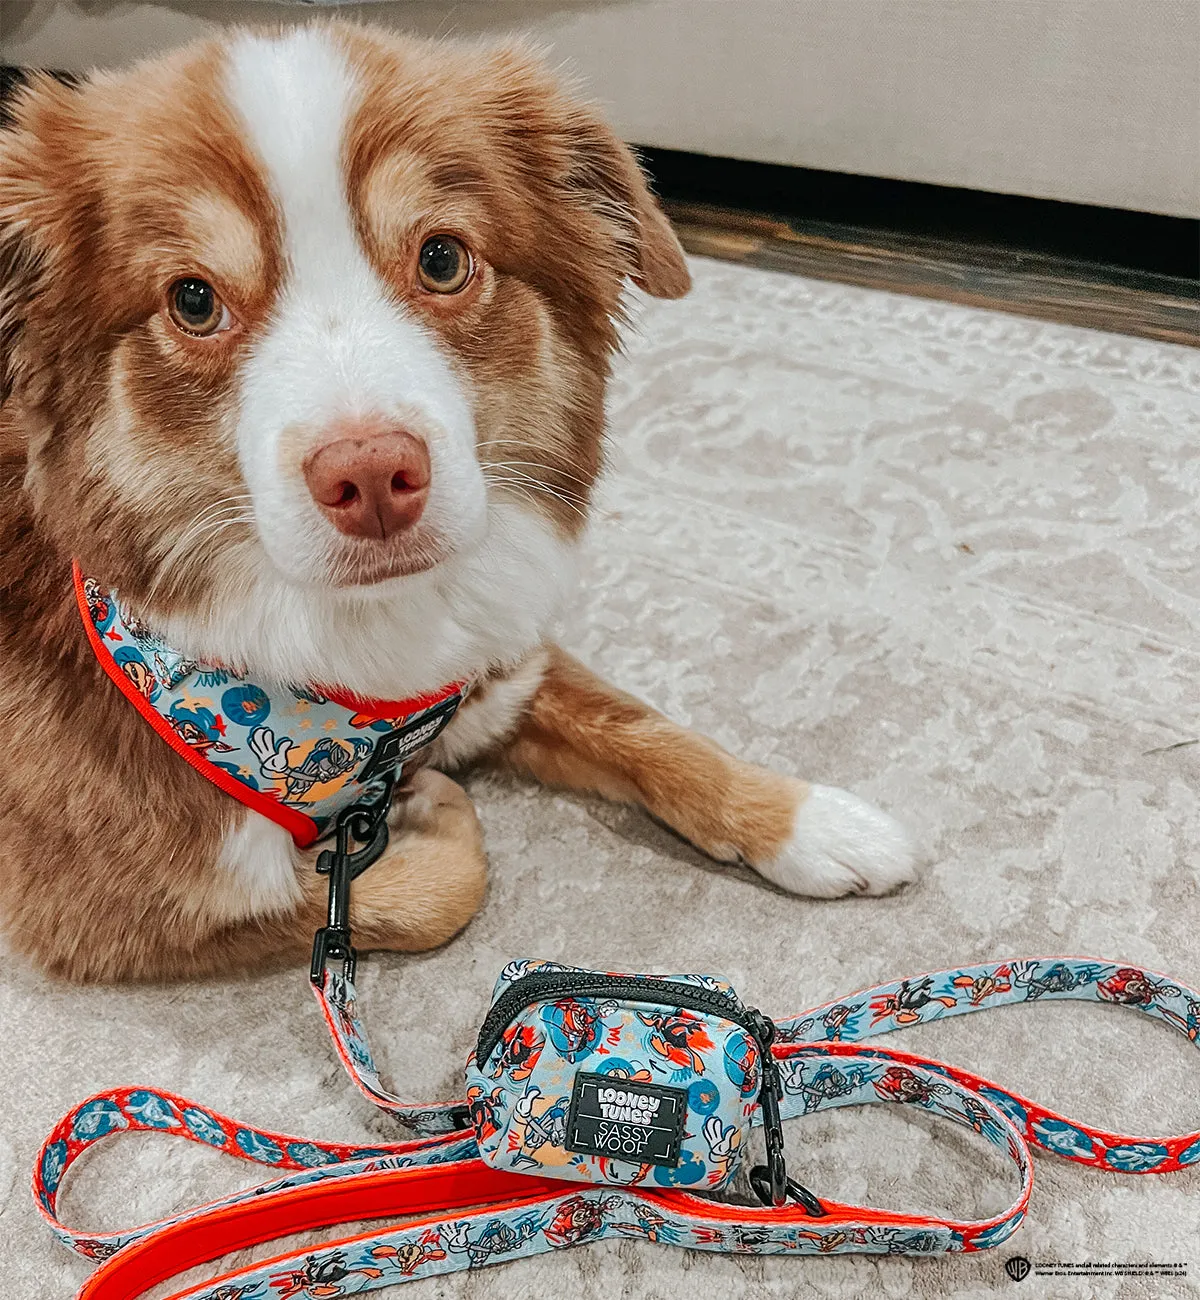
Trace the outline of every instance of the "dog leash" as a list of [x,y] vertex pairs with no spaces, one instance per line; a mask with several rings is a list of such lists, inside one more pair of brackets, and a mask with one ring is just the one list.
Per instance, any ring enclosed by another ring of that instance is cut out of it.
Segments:
[[[121,1088],[98,1093],[66,1114],[43,1144],[34,1172],[34,1199],[51,1230],[66,1245],[101,1264],[78,1292],[78,1300],[132,1300],[186,1270],[293,1233],[376,1219],[404,1220],[274,1257],[174,1293],[172,1300],[286,1300],[346,1295],[607,1238],[632,1238],[696,1249],[755,1254],[919,1254],[983,1250],[1006,1241],[1024,1218],[1032,1183],[1031,1148],[1116,1173],[1165,1173],[1200,1164],[1200,1131],[1167,1138],[1127,1136],[1073,1121],[970,1072],[907,1052],[859,1044],[908,1025],[1015,1003],[1075,999],[1135,1008],[1196,1042],[1200,1039],[1200,994],[1163,975],[1101,959],[1042,957],[950,969],[877,986],[777,1022],[771,1053],[780,1075],[779,1108],[785,1120],[837,1107],[886,1102],[911,1105],[972,1130],[1010,1158],[1020,1183],[1017,1196],[1002,1213],[977,1221],[898,1213],[818,1198],[791,1182],[785,1205],[757,1207],[715,1201],[684,1191],[646,1186],[582,1185],[490,1167],[479,1159],[477,1133],[460,1128],[470,1111],[465,1101],[430,1104],[400,1098],[382,1084],[360,1016],[354,984],[345,972],[323,971],[313,987],[338,1053],[355,1083],[375,1104],[424,1137],[375,1146],[319,1142],[247,1126],[159,1088]],[[64,1175],[85,1151],[111,1135],[142,1130],[181,1137],[274,1170],[273,1181],[132,1230],[88,1235],[67,1227],[57,1217]]]

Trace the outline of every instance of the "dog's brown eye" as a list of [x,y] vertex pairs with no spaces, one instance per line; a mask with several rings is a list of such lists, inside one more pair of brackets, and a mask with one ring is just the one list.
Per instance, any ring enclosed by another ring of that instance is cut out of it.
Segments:
[[422,285],[431,292],[448,294],[460,291],[470,279],[473,267],[470,254],[461,241],[450,235],[438,235],[427,239],[421,247],[418,263],[418,272]]
[[229,327],[232,319],[229,312],[210,284],[198,278],[186,277],[175,282],[168,291],[167,299],[168,311],[172,320],[177,327],[188,334],[205,337]]

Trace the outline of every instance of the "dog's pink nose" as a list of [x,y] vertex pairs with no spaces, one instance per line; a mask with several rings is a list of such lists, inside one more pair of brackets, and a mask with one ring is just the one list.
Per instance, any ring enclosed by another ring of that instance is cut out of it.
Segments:
[[404,430],[359,437],[344,437],[319,447],[304,463],[304,473],[311,495],[321,510],[341,533],[355,537],[383,539],[417,524],[427,501],[431,470],[427,444]]

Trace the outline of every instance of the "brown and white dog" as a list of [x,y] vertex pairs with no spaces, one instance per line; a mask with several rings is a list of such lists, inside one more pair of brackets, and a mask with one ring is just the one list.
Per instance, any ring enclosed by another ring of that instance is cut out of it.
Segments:
[[323,887],[285,830],[230,798],[174,757],[102,672],[85,637],[72,592],[71,559],[115,589],[169,643],[201,661],[245,665],[264,681],[333,683],[369,698],[403,699],[464,677],[478,683],[402,806],[389,852],[355,884],[352,917],[360,945],[414,951],[442,943],[468,922],[484,895],[485,861],[477,818],[464,791],[441,772],[489,758],[553,784],[640,804],[715,859],[746,861],[783,889],[817,897],[884,892],[912,877],[911,844],[893,819],[845,791],[802,782],[746,764],[605,684],[546,640],[572,575],[572,557],[602,456],[604,396],[626,277],[660,298],[684,295],[690,279],[680,248],[629,151],[526,52],[421,43],[331,23],[269,34],[244,31],[69,88],[37,78],[18,95],[12,128],[0,133],[0,325],[4,394],[0,414],[0,909],[13,944],[56,973],[83,979],[183,976],[304,955],[323,916]]

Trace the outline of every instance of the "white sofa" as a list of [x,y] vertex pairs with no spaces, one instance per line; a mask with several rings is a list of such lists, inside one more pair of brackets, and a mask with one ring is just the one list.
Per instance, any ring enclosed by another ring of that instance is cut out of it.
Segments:
[[[579,72],[628,139],[647,145],[1200,218],[1200,0],[481,0],[438,3],[395,1],[347,8],[393,26],[421,32],[532,33]],[[303,21],[312,7],[243,0],[0,0],[0,54],[6,61],[74,69],[120,62],[232,21]]]

